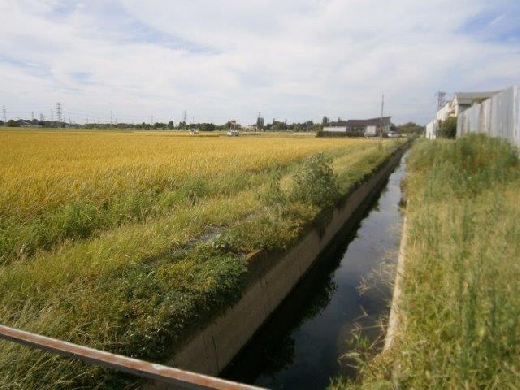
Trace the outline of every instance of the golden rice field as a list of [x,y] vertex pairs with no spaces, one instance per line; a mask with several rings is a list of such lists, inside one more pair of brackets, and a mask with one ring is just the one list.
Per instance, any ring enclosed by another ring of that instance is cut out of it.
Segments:
[[325,140],[281,138],[252,138],[201,137],[193,138],[161,134],[95,133],[61,133],[1,132],[0,136],[2,151],[0,158],[0,178],[2,185],[0,196],[0,215],[5,216],[16,214],[26,217],[41,213],[69,202],[85,199],[102,202],[122,192],[153,189],[158,191],[177,186],[195,175],[217,179],[231,173],[261,171],[275,164],[284,165],[314,151],[337,149],[341,146],[362,144],[357,140],[339,145],[337,141]]
[[[0,323],[93,347],[154,361],[162,361],[192,329],[235,302],[240,296],[246,270],[247,253],[260,249],[279,251],[290,245],[321,210],[337,201],[341,196],[371,173],[403,141],[391,140],[335,139],[279,136],[207,137],[184,137],[163,133],[79,132],[0,130]],[[56,357],[5,342],[0,342],[0,389],[135,388],[139,382],[111,371]]]

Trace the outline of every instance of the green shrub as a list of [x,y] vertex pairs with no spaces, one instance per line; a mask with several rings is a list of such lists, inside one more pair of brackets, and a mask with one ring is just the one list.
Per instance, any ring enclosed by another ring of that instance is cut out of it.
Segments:
[[444,121],[439,121],[439,128],[438,126],[437,136],[441,138],[454,138],[456,137],[457,125],[457,117],[452,117],[448,118]]
[[339,190],[332,166],[332,160],[328,158],[321,152],[308,158],[302,163],[301,167],[296,173],[294,177],[294,183],[291,191],[289,195],[289,200],[293,202],[298,202],[309,203],[316,206],[323,207],[327,207],[332,205],[339,199]]

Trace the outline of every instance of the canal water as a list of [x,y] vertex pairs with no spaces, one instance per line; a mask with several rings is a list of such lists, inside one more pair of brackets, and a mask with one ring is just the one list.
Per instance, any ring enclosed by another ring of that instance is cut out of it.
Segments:
[[349,342],[355,329],[362,329],[362,335],[373,342],[382,337],[378,319],[383,315],[388,315],[391,292],[387,282],[395,276],[390,271],[396,262],[401,233],[402,217],[399,206],[402,195],[400,185],[406,166],[406,154],[379,195],[374,201],[357,227],[348,235],[342,237],[338,249],[322,257],[281,305],[245,348],[235,358],[222,374],[224,378],[272,389],[325,389],[333,376],[355,377],[356,372],[344,355],[350,351]]

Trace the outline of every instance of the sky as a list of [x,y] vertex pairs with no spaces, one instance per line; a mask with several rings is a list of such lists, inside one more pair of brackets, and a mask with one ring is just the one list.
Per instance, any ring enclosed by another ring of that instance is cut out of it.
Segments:
[[188,121],[222,123],[234,118],[243,124],[254,124],[259,111],[268,123],[274,119],[291,122],[309,120],[319,121],[323,118],[361,119],[379,116],[384,93],[384,115],[390,115],[396,124],[414,121],[423,125],[432,119],[436,110],[436,92],[446,90],[448,98],[458,91],[499,90],[520,83],[520,0],[393,0],[218,0],[91,0],[87,1],[35,0],[0,0],[0,105],[5,106],[7,118],[30,118],[32,113],[52,119],[57,101],[61,103],[64,118],[80,123],[115,120],[121,122],[180,121],[185,110]]

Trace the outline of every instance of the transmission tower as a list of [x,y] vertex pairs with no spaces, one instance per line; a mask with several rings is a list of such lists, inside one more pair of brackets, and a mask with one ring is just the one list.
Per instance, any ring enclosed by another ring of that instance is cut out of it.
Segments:
[[62,110],[60,102],[56,103],[56,118],[58,122],[61,122],[62,120]]
[[446,92],[442,91],[438,91],[437,94],[437,109],[439,110],[446,104],[445,95],[446,97]]
[[3,115],[4,123],[8,122],[7,121],[6,110],[5,105],[1,108],[3,108]]

